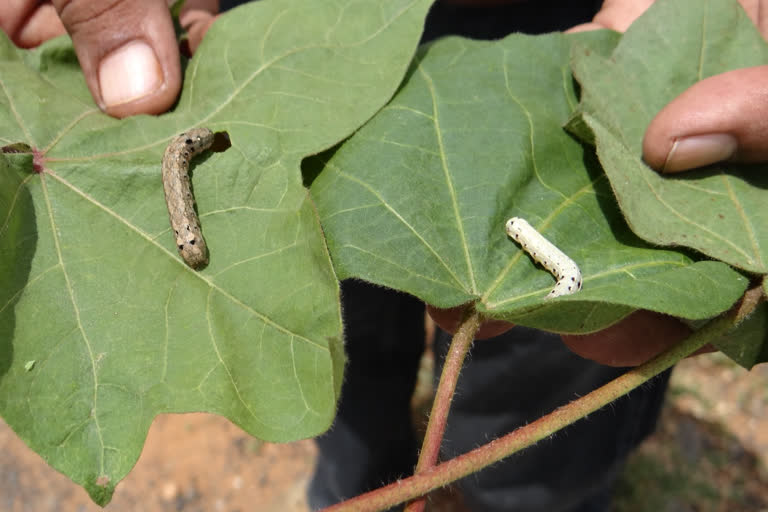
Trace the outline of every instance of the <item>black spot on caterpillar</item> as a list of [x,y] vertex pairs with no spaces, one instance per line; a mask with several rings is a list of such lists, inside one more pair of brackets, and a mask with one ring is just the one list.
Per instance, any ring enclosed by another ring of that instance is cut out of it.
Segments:
[[195,211],[195,201],[191,191],[191,185],[188,173],[190,158],[210,148],[214,141],[214,134],[208,128],[196,128],[180,135],[173,139],[166,149],[162,161],[162,180],[171,227],[174,232],[179,253],[186,263],[194,269],[198,269],[208,264],[208,253],[207,246],[202,234],[198,217]]
[[580,290],[582,285],[582,278],[580,270],[574,261],[567,256],[530,225],[527,221],[518,217],[513,217],[506,222],[506,231],[509,236],[520,243],[524,251],[528,253],[535,261],[539,263],[558,280],[546,298],[551,298],[574,293]]

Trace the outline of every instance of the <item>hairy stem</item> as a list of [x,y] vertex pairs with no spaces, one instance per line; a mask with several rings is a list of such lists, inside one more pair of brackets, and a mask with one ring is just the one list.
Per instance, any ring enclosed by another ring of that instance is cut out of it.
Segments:
[[[421,474],[435,466],[438,456],[444,433],[451,402],[465,357],[481,324],[481,315],[471,306],[464,310],[458,329],[452,339],[443,367],[433,403],[415,474]],[[405,508],[405,512],[423,512],[427,500],[423,497],[412,502]]]
[[630,371],[588,394],[515,431],[467,453],[426,470],[421,473],[324,509],[324,512],[375,512],[424,495],[431,491],[477,471],[549,436],[633,390],[734,327],[753,310],[759,300],[750,303],[742,302],[741,306],[722,316],[711,321],[680,343],[646,363]]

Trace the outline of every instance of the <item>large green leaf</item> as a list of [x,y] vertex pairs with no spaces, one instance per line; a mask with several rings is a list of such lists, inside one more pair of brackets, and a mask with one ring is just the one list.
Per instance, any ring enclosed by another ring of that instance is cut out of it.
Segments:
[[[343,357],[337,281],[326,250],[316,212],[301,181],[300,159],[336,144],[362,124],[391,97],[407,69],[419,39],[430,0],[280,1],[261,1],[230,12],[216,22],[186,71],[183,93],[173,113],[157,117],[143,116],[120,121],[104,116],[92,104],[69,43],[60,39],[35,52],[18,51],[6,40],[0,41],[0,145],[25,142],[34,154],[7,154],[0,159],[0,414],[25,441],[55,467],[85,487],[98,503],[107,503],[115,486],[136,461],[152,418],[162,412],[209,411],[224,415],[257,437],[283,442],[324,432],[332,420],[342,379]],[[200,125],[228,132],[233,146],[227,151],[195,159],[193,181],[211,262],[202,272],[193,272],[178,258],[170,232],[160,179],[160,158],[168,141],[182,131]]]
[[[660,0],[630,27],[612,54],[606,58],[584,47],[574,52],[574,73],[582,87],[581,117],[573,125],[573,130],[588,139],[594,136],[600,161],[608,176],[621,208],[634,232],[653,244],[691,247],[711,257],[752,272],[767,273],[768,266],[768,164],[745,166],[722,164],[706,169],[672,176],[660,175],[645,165],[641,159],[643,135],[649,122],[663,106],[697,81],[729,70],[768,63],[768,46],[735,0]],[[585,123],[593,133],[588,135],[581,130]]]
[[[561,129],[577,102],[568,63],[572,41],[587,43],[596,51],[610,52],[617,35],[604,32],[578,35],[510,36],[499,42],[479,42],[456,38],[443,39],[421,51],[406,83],[389,105],[334,153],[320,156],[324,169],[311,185],[339,277],[357,277],[412,293],[435,306],[448,307],[471,302],[491,317],[561,332],[588,332],[604,327],[639,307],[691,319],[712,317],[728,308],[743,292],[748,281],[724,263],[696,260],[684,252],[656,249],[637,238],[626,226],[606,179],[590,148],[585,148]],[[511,216],[523,216],[579,264],[584,277],[583,291],[551,301],[545,298],[555,279],[539,267],[505,234],[504,223]]]

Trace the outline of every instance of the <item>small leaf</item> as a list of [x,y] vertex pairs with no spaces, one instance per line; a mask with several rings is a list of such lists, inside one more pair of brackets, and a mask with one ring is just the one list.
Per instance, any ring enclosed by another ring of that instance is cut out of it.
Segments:
[[[642,142],[646,127],[660,109],[694,83],[725,71],[768,63],[768,46],[736,0],[659,0],[629,28],[610,57],[605,57],[583,45],[574,51],[573,70],[583,90],[579,114],[570,124],[572,131],[587,140],[595,139],[598,155],[628,223],[637,235],[656,245],[690,247],[706,255],[751,272],[768,273],[768,164],[746,166],[723,163],[706,169],[671,175],[660,175],[642,162]],[[590,128],[594,137],[584,134],[584,124]]]
[[[616,42],[616,34],[604,32],[571,35],[511,36],[496,42],[479,42],[456,38],[443,39],[423,49],[397,96],[336,152],[318,157],[325,168],[311,185],[339,277],[357,277],[411,293],[440,308],[472,302],[489,317],[560,332],[587,332],[606,327],[639,307],[691,319],[712,317],[729,308],[745,290],[748,280],[723,263],[696,260],[686,253],[655,248],[634,236],[624,221],[605,177],[590,148],[585,148],[561,128],[577,103],[568,65],[571,45],[575,40],[607,54]],[[524,217],[579,265],[584,279],[583,291],[553,300],[545,300],[556,279],[536,265],[505,233],[505,221],[512,216]]]
[[734,330],[713,343],[714,346],[747,370],[758,364],[768,362],[768,303],[763,302],[757,306],[756,310]]

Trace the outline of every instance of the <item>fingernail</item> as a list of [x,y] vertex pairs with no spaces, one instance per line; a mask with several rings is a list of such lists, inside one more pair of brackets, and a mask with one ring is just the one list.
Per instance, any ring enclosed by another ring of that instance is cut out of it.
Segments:
[[684,137],[675,141],[662,168],[662,172],[676,172],[695,168],[725,160],[733,156],[737,148],[737,139],[730,134],[709,134]]
[[163,74],[158,60],[152,48],[146,43],[142,41],[132,41],[120,47],[102,59],[99,68],[99,82],[102,99],[106,107],[127,103],[151,94],[159,89],[163,83]]

